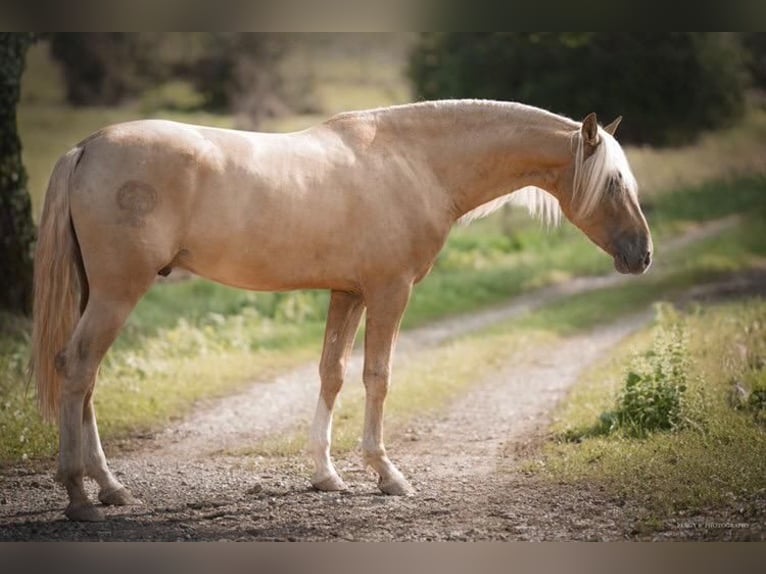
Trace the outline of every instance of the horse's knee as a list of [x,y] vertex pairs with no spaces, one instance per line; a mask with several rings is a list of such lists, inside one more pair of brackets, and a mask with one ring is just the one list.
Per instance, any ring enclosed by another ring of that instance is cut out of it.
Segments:
[[341,358],[332,360],[323,360],[320,364],[320,377],[323,391],[333,394],[337,394],[340,390],[343,384],[345,372],[345,361]]
[[382,396],[385,397],[388,391],[390,384],[390,372],[388,368],[384,367],[376,368],[365,369],[363,376],[363,381],[368,395]]

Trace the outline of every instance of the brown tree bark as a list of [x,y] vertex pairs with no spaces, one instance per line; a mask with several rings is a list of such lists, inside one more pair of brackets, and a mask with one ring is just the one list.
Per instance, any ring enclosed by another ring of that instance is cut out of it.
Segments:
[[21,145],[17,130],[16,109],[20,94],[20,87],[26,51],[34,36],[28,33],[0,33],[0,309],[25,314],[31,314],[32,296],[33,248],[35,237],[35,228],[31,214],[31,202],[26,188],[27,178],[22,162]]

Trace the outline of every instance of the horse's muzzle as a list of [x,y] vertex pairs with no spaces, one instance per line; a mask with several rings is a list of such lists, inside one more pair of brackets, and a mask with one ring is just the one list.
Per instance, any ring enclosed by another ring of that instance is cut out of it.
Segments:
[[623,253],[614,256],[614,266],[617,271],[624,274],[644,274],[649,268],[652,261],[652,251],[647,249],[642,254],[632,257]]

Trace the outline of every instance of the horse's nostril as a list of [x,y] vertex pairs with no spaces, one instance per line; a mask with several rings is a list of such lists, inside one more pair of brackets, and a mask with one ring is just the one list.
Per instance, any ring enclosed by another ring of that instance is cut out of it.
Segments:
[[651,262],[651,251],[647,251],[644,258],[643,263],[644,261],[645,266],[649,266]]

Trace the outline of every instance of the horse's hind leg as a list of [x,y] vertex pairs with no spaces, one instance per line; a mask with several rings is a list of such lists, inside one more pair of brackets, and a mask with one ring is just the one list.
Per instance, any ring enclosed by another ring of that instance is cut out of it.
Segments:
[[85,474],[95,480],[99,486],[98,500],[107,505],[120,505],[139,504],[138,500],[133,497],[130,493],[114,476],[108,467],[105,455],[100,441],[93,402],[93,389],[87,395],[84,405],[83,428],[83,453]]
[[91,284],[90,298],[83,314],[59,362],[64,371],[60,395],[59,433],[60,437],[59,467],[57,477],[67,490],[69,502],[65,515],[72,520],[87,521],[104,520],[103,512],[91,503],[84,489],[83,479],[86,472],[96,478],[104,495],[123,488],[108,470],[96,429],[95,416],[91,401],[98,367],[106,352],[113,342],[128,315],[140,297],[150,285],[150,278],[139,286],[135,279],[126,283],[131,289],[121,289],[110,294]]
[[321,389],[310,437],[310,448],[315,464],[315,472],[312,478],[312,484],[317,490],[328,491],[344,490],[346,486],[338,474],[330,458],[330,451],[332,420],[332,413],[336,398],[342,386],[346,368],[347,359],[350,353],[364,307],[361,296],[344,292],[332,291],[320,368]]

